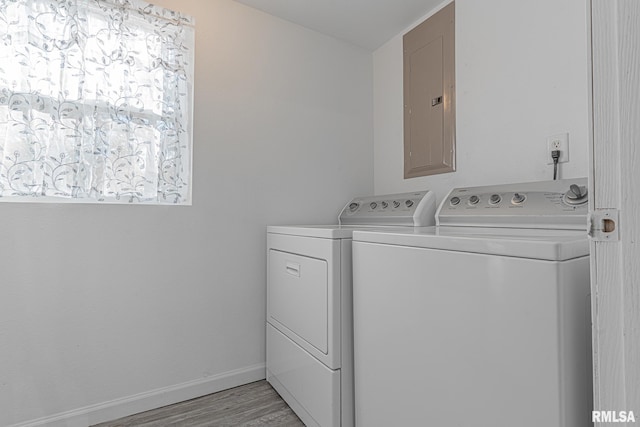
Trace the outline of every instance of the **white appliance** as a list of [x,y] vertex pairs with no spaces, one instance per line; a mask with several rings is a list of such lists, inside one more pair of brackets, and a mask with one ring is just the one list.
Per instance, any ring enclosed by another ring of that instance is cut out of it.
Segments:
[[348,203],[340,213],[338,225],[313,226],[270,226],[267,230],[267,347],[267,380],[307,426],[337,427],[349,427],[354,425],[353,404],[353,358],[351,238],[354,229],[406,228],[433,225],[436,206],[434,193],[428,191],[381,196],[357,198]]
[[520,427],[583,427],[591,424],[592,393],[589,276],[586,179],[453,189],[441,203],[436,215],[437,227],[403,231],[356,231],[353,235],[353,274],[356,425],[364,427],[389,426]]

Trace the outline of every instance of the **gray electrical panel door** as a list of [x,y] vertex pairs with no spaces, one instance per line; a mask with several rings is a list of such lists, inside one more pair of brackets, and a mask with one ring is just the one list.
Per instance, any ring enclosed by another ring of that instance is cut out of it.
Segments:
[[403,36],[404,64],[404,177],[409,178],[455,171],[455,10],[455,6],[452,2]]

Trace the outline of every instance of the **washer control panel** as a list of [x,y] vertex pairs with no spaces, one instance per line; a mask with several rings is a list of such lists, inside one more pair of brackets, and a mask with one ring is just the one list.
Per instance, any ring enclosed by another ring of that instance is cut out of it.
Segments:
[[345,206],[339,216],[339,225],[380,225],[425,226],[434,225],[436,205],[434,192],[429,191],[414,192],[355,198]]
[[490,186],[455,188],[451,191],[441,203],[437,215],[437,225],[499,227],[538,228],[586,229],[588,206],[588,195],[586,178],[571,179]]

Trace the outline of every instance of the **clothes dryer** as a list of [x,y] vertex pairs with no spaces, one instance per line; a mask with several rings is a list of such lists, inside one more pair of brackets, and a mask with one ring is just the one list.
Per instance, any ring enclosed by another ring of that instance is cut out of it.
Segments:
[[355,229],[403,229],[433,225],[436,206],[434,193],[428,191],[381,196],[356,198],[349,202],[340,213],[338,225],[310,226],[270,226],[267,230],[267,320],[266,324],[267,354],[267,380],[307,426],[348,427],[353,426],[353,352],[351,238]]
[[417,230],[374,230],[353,232],[355,394],[357,427],[418,426],[497,427],[583,427],[590,424],[592,392],[589,259],[587,232],[587,192],[585,179],[453,189],[441,203],[436,216],[438,226]]

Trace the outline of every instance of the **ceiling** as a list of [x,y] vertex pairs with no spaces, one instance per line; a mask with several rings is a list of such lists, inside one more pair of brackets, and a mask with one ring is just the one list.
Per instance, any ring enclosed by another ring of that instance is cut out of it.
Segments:
[[289,21],[359,46],[369,50],[375,50],[387,41],[406,29],[417,20],[441,4],[444,0],[235,0],[241,3]]

